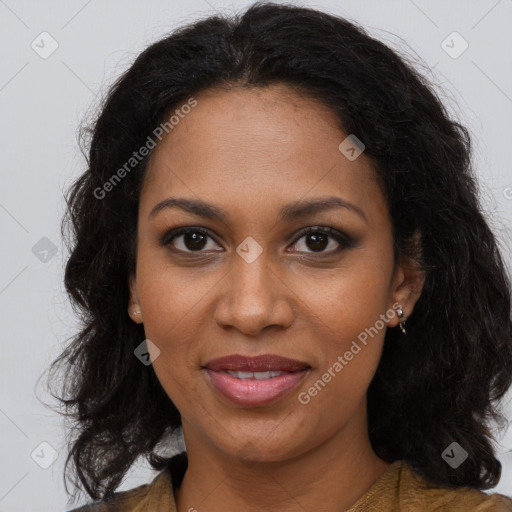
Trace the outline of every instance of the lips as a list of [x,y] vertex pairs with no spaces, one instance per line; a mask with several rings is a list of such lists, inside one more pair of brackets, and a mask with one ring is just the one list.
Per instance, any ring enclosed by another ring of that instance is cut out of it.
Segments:
[[311,368],[307,363],[300,361],[271,354],[266,354],[254,357],[238,355],[232,355],[212,360],[207,363],[203,367],[214,390],[223,398],[236,405],[247,407],[251,407],[268,405],[277,401],[297,387]]
[[308,364],[304,362],[271,354],[266,354],[253,357],[238,355],[232,355],[212,360],[205,364],[205,368],[215,371],[222,371],[257,372],[279,371],[286,372],[293,372],[303,370],[309,368]]

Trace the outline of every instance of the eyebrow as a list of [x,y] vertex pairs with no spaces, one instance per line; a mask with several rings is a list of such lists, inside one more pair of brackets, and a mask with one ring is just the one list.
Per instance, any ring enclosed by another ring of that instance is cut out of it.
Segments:
[[[367,222],[367,218],[363,210],[351,203],[339,197],[333,196],[322,198],[315,198],[303,201],[297,201],[284,206],[280,212],[281,219],[285,221],[290,221],[310,215],[318,213],[334,208],[345,208],[357,214]],[[209,203],[200,200],[184,198],[174,198],[170,197],[158,203],[150,212],[149,219],[155,216],[162,211],[171,208],[178,208],[190,213],[206,218],[226,223],[229,218],[229,214],[223,210]]]

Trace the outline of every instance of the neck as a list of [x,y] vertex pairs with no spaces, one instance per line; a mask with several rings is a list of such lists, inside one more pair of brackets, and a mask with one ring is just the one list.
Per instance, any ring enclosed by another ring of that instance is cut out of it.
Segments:
[[188,467],[180,487],[175,493],[178,512],[186,512],[190,510],[206,510],[213,512],[232,510],[243,510],[249,512],[265,510],[277,510],[284,512],[311,510],[335,511],[348,509],[370,488],[389,466],[374,453],[367,435],[367,429],[352,428],[349,424],[319,445],[297,456],[276,462],[244,462],[219,450],[210,444],[201,442],[201,437],[192,436],[184,423],[184,432],[188,458]]

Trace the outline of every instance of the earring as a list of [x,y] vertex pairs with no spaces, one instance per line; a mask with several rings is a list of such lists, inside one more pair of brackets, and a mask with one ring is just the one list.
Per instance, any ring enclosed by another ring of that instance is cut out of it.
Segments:
[[131,311],[131,314],[135,316],[135,315],[139,315],[142,313],[139,311]]
[[399,325],[401,330],[403,334],[406,334],[405,325],[407,319],[404,314],[401,305],[399,305],[397,309],[397,314],[400,320],[400,324]]

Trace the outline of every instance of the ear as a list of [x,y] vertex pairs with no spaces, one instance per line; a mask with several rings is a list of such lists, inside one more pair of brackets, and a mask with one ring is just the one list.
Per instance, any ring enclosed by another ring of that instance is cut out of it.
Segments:
[[421,264],[421,238],[419,233],[414,234],[412,241],[415,247],[415,257],[405,256],[401,255],[398,263],[395,269],[392,282],[389,308],[395,311],[395,314],[388,324],[391,328],[396,326],[401,322],[396,312],[398,303],[402,308],[403,312],[406,319],[410,317],[413,313],[415,305],[421,295],[425,281],[425,272]]
[[135,322],[139,324],[143,323],[142,314],[140,306],[139,299],[137,291],[136,278],[134,274],[129,277],[129,283],[130,297],[128,307],[128,312],[131,319]]

